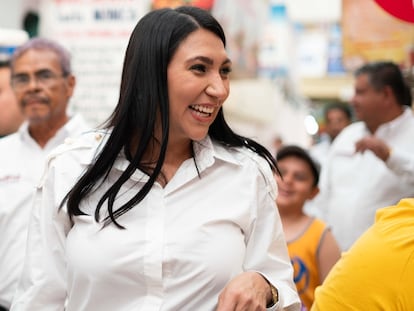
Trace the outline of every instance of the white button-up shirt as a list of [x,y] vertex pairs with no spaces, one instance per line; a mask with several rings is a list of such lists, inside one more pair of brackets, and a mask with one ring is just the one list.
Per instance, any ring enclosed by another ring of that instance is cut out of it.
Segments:
[[397,204],[401,198],[414,197],[414,118],[411,109],[406,109],[402,115],[391,121],[380,126],[374,135],[383,140],[391,147],[392,151],[390,156],[386,163],[377,157],[373,152],[355,153],[355,143],[366,136],[371,135],[363,122],[357,122],[345,128],[333,142],[327,161],[323,167],[320,181],[321,191],[312,204],[317,207],[322,209],[321,217],[331,225],[333,233],[343,250],[347,250],[360,235],[374,222],[376,209]]
[[73,116],[42,149],[29,134],[27,122],[22,125],[18,132],[0,139],[0,153],[1,157],[0,168],[0,305],[9,307],[23,266],[28,223],[32,207],[33,194],[44,170],[45,161],[48,153],[64,141],[68,136],[76,136],[87,129],[86,124],[80,116]]
[[[278,288],[280,299],[277,309],[299,310],[300,306],[293,279],[293,272],[289,259],[280,220],[275,203],[275,182],[268,164],[256,154],[241,148],[227,149],[207,138],[194,144],[195,158],[186,160],[164,188],[156,183],[143,201],[119,218],[119,223],[126,228],[121,230],[111,223],[105,227],[94,219],[95,206],[104,192],[118,178],[129,163],[123,156],[119,156],[107,178],[80,207],[87,215],[76,216],[72,226],[64,209],[58,211],[58,205],[84,169],[91,163],[98,146],[99,135],[59,148],[51,158],[48,171],[38,191],[29,236],[27,260],[22,281],[12,307],[13,311],[41,310],[45,311],[62,310],[66,299],[66,311],[125,311],[138,310],[153,311],[215,310],[219,294],[230,279],[244,271],[256,271],[262,274]],[[149,177],[138,170],[122,187],[115,203],[115,207],[129,200]]]

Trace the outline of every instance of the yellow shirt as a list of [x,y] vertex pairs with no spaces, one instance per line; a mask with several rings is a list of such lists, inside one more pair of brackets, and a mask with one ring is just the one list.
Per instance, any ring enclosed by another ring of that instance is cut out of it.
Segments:
[[294,281],[302,302],[307,309],[310,309],[314,298],[314,291],[317,286],[320,285],[319,270],[317,258],[320,242],[327,229],[326,224],[320,220],[314,218],[303,233],[296,239],[288,242],[288,249],[292,264],[294,268]]
[[315,301],[311,311],[358,311],[362,310],[375,311],[384,310],[401,311],[414,310],[414,293],[413,289],[414,279],[414,199],[403,199],[395,206],[379,209],[376,214],[376,221],[356,242],[349,251],[343,254],[341,258],[332,269],[322,285],[315,290]]

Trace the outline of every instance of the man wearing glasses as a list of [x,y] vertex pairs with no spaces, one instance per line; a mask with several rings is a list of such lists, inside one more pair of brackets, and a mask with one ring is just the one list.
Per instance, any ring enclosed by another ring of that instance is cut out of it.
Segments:
[[37,183],[41,177],[46,159],[51,150],[63,143],[66,138],[78,135],[86,130],[87,126],[80,116],[70,117],[67,112],[69,101],[73,93],[75,85],[75,78],[72,73],[69,53],[61,46],[53,41],[40,38],[35,38],[27,42],[16,50],[11,59],[11,81],[12,87],[24,116],[25,121],[17,132],[0,140],[0,152],[1,156],[0,171],[0,311],[6,310],[10,307],[13,296],[23,265],[28,224],[31,212],[33,194]]

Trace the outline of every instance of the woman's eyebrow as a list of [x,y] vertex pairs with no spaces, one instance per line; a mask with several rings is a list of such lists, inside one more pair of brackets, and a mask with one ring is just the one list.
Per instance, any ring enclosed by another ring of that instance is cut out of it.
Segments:
[[[188,60],[188,62],[196,61],[198,60],[203,62],[209,65],[213,65],[214,63],[214,62],[211,58],[204,56],[196,56]],[[230,59],[228,58],[224,61],[223,61],[222,65],[226,64],[230,64],[232,63]]]

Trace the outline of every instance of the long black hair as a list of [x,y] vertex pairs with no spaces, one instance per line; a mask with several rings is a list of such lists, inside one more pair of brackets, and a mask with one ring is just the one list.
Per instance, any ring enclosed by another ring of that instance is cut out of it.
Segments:
[[[99,212],[106,201],[108,216],[105,220],[105,224],[112,222],[122,229],[116,219],[131,209],[145,198],[160,174],[165,157],[168,140],[169,118],[169,106],[167,76],[167,68],[170,61],[181,42],[190,34],[196,30],[202,28],[212,32],[220,38],[225,46],[226,41],[223,29],[214,17],[206,11],[195,7],[184,6],[174,9],[161,9],[150,12],[140,20],[133,31],[126,51],[122,75],[119,100],[115,109],[105,124],[106,128],[111,128],[111,132],[107,141],[93,163],[81,177],[63,200],[61,206],[66,202],[68,213],[70,217],[84,214],[79,207],[81,202],[106,179],[118,155],[124,151],[130,163],[120,176],[100,198],[95,211],[95,219],[99,221]],[[222,108],[220,108],[217,117],[210,127],[209,132],[210,137],[225,146],[234,147],[245,146],[266,159],[273,171],[277,170],[276,161],[265,147],[250,139],[235,134],[225,121]],[[147,173],[149,178],[142,188],[127,202],[115,210],[113,208],[115,200],[122,186],[131,176],[137,168]],[[162,131],[160,146],[160,153],[154,169],[147,171],[142,157],[154,141],[154,136],[157,114],[159,115]],[[138,141],[137,148],[132,151],[133,141]]]

